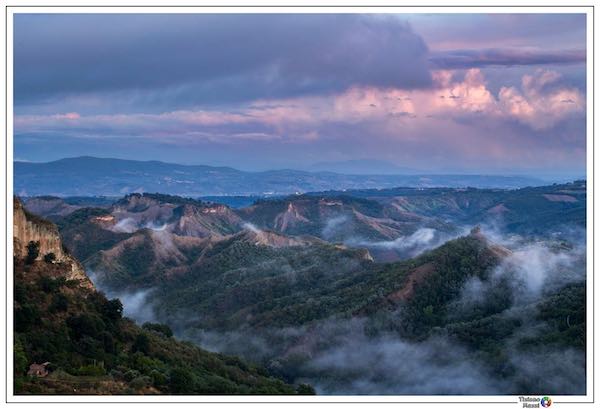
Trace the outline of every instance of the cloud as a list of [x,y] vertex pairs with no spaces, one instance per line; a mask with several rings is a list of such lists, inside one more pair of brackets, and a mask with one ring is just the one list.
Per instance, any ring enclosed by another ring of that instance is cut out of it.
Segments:
[[[507,340],[499,340],[498,345],[513,371],[501,373],[478,353],[448,336],[442,331],[418,342],[402,338],[395,332],[386,330],[372,335],[368,329],[382,316],[373,318],[327,319],[311,325],[273,329],[263,328],[258,331],[245,330],[220,332],[203,330],[189,325],[177,327],[177,323],[186,322],[185,313],[172,320],[177,336],[192,341],[211,351],[239,355],[268,367],[271,371],[293,382],[306,382],[314,386],[320,395],[483,395],[532,393],[534,387],[557,394],[585,394],[585,357],[583,353],[569,348],[538,348],[535,352],[522,350],[512,344],[526,333],[519,331]],[[537,331],[541,324],[533,318],[528,324]],[[393,314],[387,319],[398,320]]]
[[407,24],[396,18],[381,16],[346,14],[259,14],[246,15],[226,14],[108,14],[72,15],[68,14],[34,15],[21,14],[15,17],[15,104],[19,105],[75,95],[92,94],[103,99],[129,89],[129,97],[135,105],[161,105],[160,100],[169,100],[170,106],[181,104],[189,106],[222,101],[246,101],[261,98],[275,98],[340,91],[356,84],[384,87],[401,87],[411,89],[431,85],[427,66],[427,47],[423,41]]
[[152,322],[156,321],[156,315],[154,311],[153,300],[152,294],[155,290],[150,288],[127,291],[114,290],[104,285],[104,280],[107,273],[105,272],[93,271],[86,267],[86,273],[96,288],[104,293],[109,299],[118,298],[121,302],[123,306],[123,315],[132,319],[139,324],[146,322]]
[[[488,86],[484,74],[480,69],[473,68],[466,71],[461,79],[455,71],[441,70],[433,72],[434,88],[424,90],[380,89],[369,87],[353,88],[335,97],[333,112],[330,117],[355,123],[367,120],[382,120],[386,118],[392,127],[397,127],[399,123],[415,128],[423,126],[436,118],[441,122],[443,118],[461,121],[466,118],[478,118],[482,121],[490,120],[511,121],[516,120],[535,130],[546,130],[569,118],[585,115],[585,97],[578,89],[563,85],[561,74],[552,70],[537,69],[533,74],[527,74],[522,77],[521,88],[502,86],[496,96]],[[410,121],[418,117],[418,122]]]
[[73,120],[81,118],[80,117],[80,115],[78,113],[74,112],[70,112],[68,113],[62,114],[58,114],[54,116],[57,119]]
[[464,284],[460,297],[452,305],[451,314],[455,316],[464,316],[493,301],[498,297],[497,291],[508,291],[510,295],[510,306],[521,306],[542,300],[545,295],[551,294],[563,287],[573,283],[584,282],[586,278],[586,255],[585,232],[581,230],[562,229],[566,239],[572,244],[572,248],[562,248],[553,242],[535,241],[517,235],[507,236],[496,230],[485,228],[486,235],[495,243],[499,243],[515,250],[483,279],[472,277]]
[[144,225],[144,228],[147,228],[156,232],[158,232],[165,231],[168,226],[168,224],[164,223],[161,225],[154,222],[149,222]]
[[[543,349],[532,352],[522,353],[516,353],[509,355],[511,364],[515,367],[521,382],[539,387],[538,385],[544,385],[544,391],[564,391],[574,395],[586,395],[586,357],[584,353],[573,349],[557,350],[547,350]],[[555,374],[555,376],[548,376],[548,374]]]
[[542,70],[523,76],[521,88],[511,87],[502,87],[497,97],[488,89],[483,73],[478,69],[470,69],[459,79],[452,72],[441,70],[433,73],[435,88],[431,90],[411,90],[396,88],[353,87],[341,93],[323,97],[304,97],[280,100],[258,100],[230,111],[206,110],[165,112],[157,114],[127,114],[82,116],[76,113],[48,115],[17,115],[14,120],[15,128],[20,133],[47,130],[54,130],[78,132],[108,132],[116,134],[145,134],[151,137],[186,135],[198,137],[253,139],[279,139],[283,133],[287,138],[314,139],[319,135],[314,128],[327,123],[355,123],[373,121],[397,123],[406,122],[418,117],[425,118],[443,114],[456,118],[469,114],[480,114],[499,118],[516,119],[536,129],[547,129],[571,115],[583,113],[585,108],[584,96],[576,89],[560,85],[561,75],[554,71]]
[[369,339],[362,334],[350,333],[337,342],[335,346],[319,353],[307,366],[316,372],[311,380],[316,385],[318,392],[326,394],[345,394],[370,395],[374,394],[393,395],[426,395],[499,394],[506,390],[506,385],[490,377],[482,366],[475,362],[471,354],[465,349],[453,344],[444,338],[432,338],[420,343],[409,342],[392,335],[374,339]]
[[124,218],[116,223],[115,225],[110,228],[115,232],[127,233],[131,233],[137,231],[139,227],[138,226],[135,220],[131,218]]
[[429,228],[420,228],[412,234],[407,236],[402,236],[394,240],[388,241],[378,241],[374,242],[370,241],[353,240],[349,240],[348,244],[359,246],[364,246],[385,249],[399,249],[404,250],[415,247],[422,248],[420,247],[428,248],[435,247],[430,244],[434,241],[436,230]]
[[260,234],[263,232],[257,226],[251,223],[247,222],[246,222],[242,224],[242,228],[256,234]]
[[432,50],[441,51],[467,50],[482,49],[545,51],[556,50],[583,49],[586,45],[586,15],[582,13],[472,13],[462,14],[449,13],[445,14],[421,14],[411,15],[408,19],[418,33],[422,35]]
[[[172,142],[191,140],[207,140],[215,142],[223,142],[239,140],[265,140],[282,139],[282,132],[287,131],[285,139],[312,140],[318,137],[317,131],[304,129],[297,132],[289,132],[290,129],[298,124],[305,127],[315,122],[320,118],[311,116],[314,108],[309,105],[293,105],[286,101],[277,101],[277,106],[260,100],[249,105],[233,111],[204,110],[188,111],[175,111],[152,114],[145,113],[83,116],[74,113],[50,115],[17,115],[14,119],[14,125],[17,132],[36,132],[45,133],[51,130],[74,135],[80,138],[95,134],[99,136],[117,136],[121,135],[138,136]],[[301,102],[310,103],[310,99]]]
[[[119,152],[118,144],[129,151],[131,145],[160,153],[179,150],[171,160],[211,161],[215,158],[233,158],[226,165],[245,163],[254,160],[261,168],[306,166],[306,161],[373,157],[410,167],[423,168],[425,162],[454,167],[465,166],[460,172],[500,167],[517,173],[531,167],[555,169],[557,162],[566,169],[585,169],[585,93],[569,85],[557,70],[536,70],[523,75],[519,85],[503,85],[493,90],[481,69],[471,69],[464,72],[441,70],[432,72],[432,89],[381,88],[370,86],[353,86],[341,92],[281,99],[259,99],[229,107],[215,107],[211,109],[177,110],[154,113],[14,115],[16,153],[23,158],[22,146],[35,147],[51,137],[55,147],[64,140],[61,150],[71,152],[74,146],[111,146],[112,152]],[[188,152],[192,147],[197,153],[192,156]]]
[[124,315],[133,319],[139,324],[156,321],[156,317],[152,305],[152,289],[147,289],[131,292],[117,292],[110,295],[111,298],[116,298],[120,299],[123,305],[123,311]]
[[[364,240],[354,237],[345,240],[346,245],[354,247],[365,247],[373,251],[373,257],[377,260],[379,256],[378,251],[395,251],[397,258],[402,259],[412,258],[426,251],[440,246],[444,243],[457,237],[467,234],[470,228],[465,227],[459,228],[451,234],[426,227],[421,227],[411,234],[399,237],[394,240],[384,241],[372,241]],[[389,257],[389,254],[385,256]]]
[[535,129],[545,129],[549,128],[566,117],[585,112],[585,97],[576,89],[560,85],[560,74],[554,71],[542,70],[536,70],[535,74],[523,76],[521,90],[511,87],[501,87],[499,94],[499,104],[503,112],[530,126]]
[[[422,342],[413,342],[400,338],[397,333],[388,332],[373,336],[365,335],[369,320],[364,318],[328,319],[310,325],[253,331],[247,330],[222,332],[208,331],[188,326],[180,328],[177,335],[212,351],[240,355],[255,362],[262,362],[274,373],[287,377],[293,382],[308,382],[316,388],[318,394],[333,395],[354,395],[487,394],[506,393],[507,383],[491,377],[486,368],[466,349],[444,337],[433,337]],[[177,321],[186,320],[184,316],[178,317]]]
[[586,50],[554,50],[550,51],[537,49],[533,50],[529,49],[463,49],[461,50],[452,50],[433,52],[429,58],[433,66],[438,69],[463,69],[492,66],[546,65],[553,64],[585,64],[586,60]]
[[333,217],[327,220],[321,232],[322,236],[326,239],[331,239],[339,229],[341,227],[350,219],[345,215],[341,215],[339,216]]

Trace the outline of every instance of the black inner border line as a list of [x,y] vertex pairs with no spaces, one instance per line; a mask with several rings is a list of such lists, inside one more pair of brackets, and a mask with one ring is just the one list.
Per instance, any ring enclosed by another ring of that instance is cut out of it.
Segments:
[[[5,195],[7,199],[5,214],[6,229],[5,234],[7,238],[6,247],[6,272],[8,272],[8,215],[9,209],[8,202],[8,70],[8,8],[37,8],[41,7],[52,8],[188,8],[264,8],[268,7],[281,8],[391,8],[395,9],[415,7],[428,8],[455,8],[459,7],[478,8],[543,8],[591,8],[592,20],[592,83],[595,88],[595,54],[594,50],[595,34],[595,5],[566,5],[540,6],[516,5],[512,6],[504,5],[469,6],[447,5],[432,5],[420,6],[398,5],[349,6],[343,5],[197,5],[146,5],[117,5],[113,6],[99,5],[5,5],[5,161]],[[288,403],[292,404],[313,403],[340,404],[396,404],[400,403],[411,404],[435,403],[488,404],[499,404],[514,403],[514,401],[460,401],[449,402],[441,401],[431,402],[419,401],[415,402],[407,401],[391,401],[383,402],[373,401],[357,402],[333,401],[329,402],[317,401],[312,402],[286,401],[187,401],[183,402],[177,401],[146,402],[122,401],[99,402],[77,401],[50,402],[44,401],[8,402],[8,365],[5,365],[5,403],[37,403],[54,404],[61,403],[90,404],[127,403],[140,404],[181,403],[185,404],[202,403],[212,404],[223,403],[228,404],[243,403],[276,404]],[[595,404],[595,390],[594,386],[595,374],[594,318],[593,314],[595,310],[595,283],[592,287],[592,402],[582,402],[557,401],[553,403],[586,404]],[[6,273],[5,278],[5,294],[6,298],[5,323],[6,362],[8,362],[8,277]],[[595,93],[592,87],[592,173],[595,174],[595,157],[594,146],[595,124],[594,118],[595,108]],[[595,242],[594,210],[595,196],[595,190],[592,196],[592,250]],[[595,270],[595,260],[592,259],[592,276]],[[587,192],[588,175],[586,173],[586,198]],[[84,395],[92,397],[100,397],[104,395]],[[209,396],[207,395],[187,395],[191,396]],[[445,396],[443,395],[425,395],[429,396]],[[590,341],[586,337],[586,344]],[[586,51],[590,45],[586,45]]]

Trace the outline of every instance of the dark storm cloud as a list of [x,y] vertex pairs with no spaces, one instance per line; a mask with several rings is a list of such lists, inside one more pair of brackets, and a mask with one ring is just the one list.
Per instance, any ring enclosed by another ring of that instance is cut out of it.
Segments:
[[152,104],[152,90],[163,90],[162,95],[191,105],[219,101],[240,101],[261,98],[286,97],[310,93],[326,93],[339,91],[356,84],[383,87],[419,88],[428,86],[431,80],[427,66],[427,47],[421,38],[399,19],[380,16],[338,15],[149,15],[19,15],[15,17],[14,78],[15,104],[20,105],[59,99],[71,95],[97,94],[129,90],[146,104]]
[[498,66],[548,65],[549,64],[577,64],[586,62],[586,54],[585,50],[536,51],[529,50],[509,49],[483,49],[475,50],[467,49],[465,50],[455,50],[432,53],[429,59],[432,64],[435,68],[450,69],[456,69],[477,67]]

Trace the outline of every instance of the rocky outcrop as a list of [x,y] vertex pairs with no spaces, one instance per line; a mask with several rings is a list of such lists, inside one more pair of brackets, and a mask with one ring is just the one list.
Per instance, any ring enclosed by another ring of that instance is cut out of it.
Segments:
[[56,225],[38,216],[33,215],[26,210],[20,200],[15,197],[13,207],[13,256],[21,259],[26,257],[28,253],[27,245],[31,242],[39,242],[39,254],[36,260],[42,260],[44,256],[50,253],[54,253],[55,257],[54,262],[63,264],[69,267],[66,279],[79,280],[82,286],[89,287],[93,286],[86,274],[81,264],[73,257],[65,251]]
[[471,229],[469,236],[476,238],[486,245],[488,249],[493,255],[499,259],[506,258],[512,254],[511,250],[499,244],[491,242],[483,233],[480,224]]
[[175,235],[186,236],[199,237],[203,238],[208,237],[213,237],[220,238],[240,231],[241,218],[233,212],[226,206],[221,205],[201,206],[186,204],[175,209],[173,213],[176,222],[171,225],[167,226],[167,230],[172,231]]
[[301,246],[305,246],[317,243],[323,243],[320,239],[308,236],[304,237],[299,236],[293,237],[282,235],[272,231],[258,229],[254,226],[245,225],[245,230],[230,237],[231,239],[250,243],[259,246],[265,246],[279,248],[284,247]]
[[27,200],[24,204],[27,210],[34,214],[44,217],[59,216],[66,216],[81,208],[81,206],[70,205],[60,198],[48,196],[41,197],[34,197]]
[[301,223],[311,223],[307,218],[303,216],[292,202],[289,202],[286,211],[277,215],[274,222],[274,227],[276,231],[282,232],[286,232],[287,229]]
[[15,245],[14,248],[14,255],[18,257],[25,257],[27,254],[27,245],[30,241],[39,242],[40,246],[38,259],[41,259],[45,254],[54,253],[58,262],[66,257],[65,256],[57,227],[52,223],[46,220],[31,214],[25,210],[20,200],[15,198],[14,203],[13,233]]
[[220,237],[240,231],[241,218],[228,207],[218,204],[210,204],[193,199],[157,194],[132,194],[118,201],[111,209],[112,220],[108,215],[91,220],[102,227],[116,232],[124,232],[131,233],[144,229],[159,231],[165,230],[180,236],[187,236],[204,238],[213,236]]

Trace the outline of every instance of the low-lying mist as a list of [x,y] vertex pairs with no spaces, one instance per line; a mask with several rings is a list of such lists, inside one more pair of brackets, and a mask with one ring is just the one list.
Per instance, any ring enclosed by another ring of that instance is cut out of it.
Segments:
[[448,394],[497,394],[502,390],[490,377],[483,366],[470,356],[467,350],[442,336],[433,337],[423,342],[413,342],[401,339],[396,333],[384,333],[374,337],[367,334],[368,319],[331,319],[313,325],[267,331],[263,334],[236,331],[221,334],[213,332],[193,330],[187,331],[183,336],[213,351],[241,355],[249,359],[258,360],[274,373],[294,382],[307,382],[314,386],[319,394],[349,395]]
[[464,235],[469,231],[465,228],[459,229],[456,233],[452,234],[433,229],[434,228],[421,227],[413,233],[409,235],[399,237],[393,240],[385,241],[371,241],[353,237],[346,239],[344,243],[351,247],[363,247],[372,251],[376,260],[380,258],[385,259],[385,257],[379,256],[378,252],[394,253],[394,259],[400,260],[415,257],[428,250],[438,247],[448,241]]
[[151,297],[154,291],[152,288],[145,289],[141,289],[134,291],[122,291],[116,290],[105,285],[101,278],[104,275],[88,269],[87,274],[97,289],[101,291],[110,299],[118,298],[121,302],[123,306],[123,315],[134,320],[137,324],[142,324],[146,322],[155,322],[157,318],[154,310],[155,306]]

